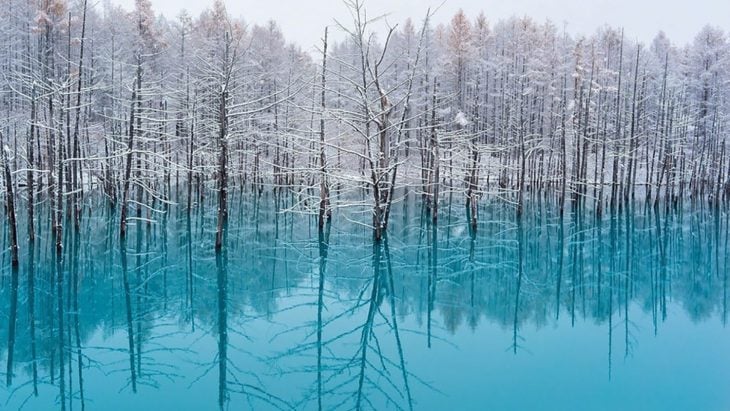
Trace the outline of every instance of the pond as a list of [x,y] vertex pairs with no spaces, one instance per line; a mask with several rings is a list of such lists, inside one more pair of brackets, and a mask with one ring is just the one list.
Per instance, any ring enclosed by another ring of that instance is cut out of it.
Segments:
[[[686,207],[668,212],[637,204],[598,218],[590,212],[558,214],[556,205],[532,203],[518,222],[512,206],[484,204],[476,233],[470,232],[462,203],[446,207],[437,227],[431,224],[414,198],[395,207],[386,240],[374,245],[366,214],[344,210],[336,213],[327,231],[318,234],[316,218],[285,211],[270,193],[257,198],[237,197],[231,200],[230,224],[224,253],[214,254],[215,208],[174,206],[153,222],[139,220],[130,227],[127,240],[119,241],[118,216],[100,202],[87,209],[78,232],[67,226],[62,258],[56,258],[51,235],[41,230],[33,247],[22,241],[20,269],[11,271],[8,252],[3,253],[0,283],[0,409],[49,410],[384,409],[425,410],[544,409],[730,410],[730,334],[728,318],[729,219],[725,210]],[[3,219],[3,246],[8,241]]]

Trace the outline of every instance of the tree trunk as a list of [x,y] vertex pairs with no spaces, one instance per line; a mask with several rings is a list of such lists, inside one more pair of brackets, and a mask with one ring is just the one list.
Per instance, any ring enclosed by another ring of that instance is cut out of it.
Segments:
[[320,232],[325,224],[325,220],[329,221],[331,217],[330,200],[329,196],[330,190],[328,182],[326,166],[325,125],[326,99],[326,77],[327,45],[328,31],[326,27],[325,30],[323,44],[323,57],[321,81],[321,106],[320,129],[320,191],[319,214],[318,224]]
[[18,250],[17,227],[14,193],[14,187],[6,150],[3,134],[0,131],[0,151],[3,151],[1,156],[3,164],[6,193],[6,209],[8,221],[8,226],[10,238],[11,260],[12,267],[18,267],[19,263]]

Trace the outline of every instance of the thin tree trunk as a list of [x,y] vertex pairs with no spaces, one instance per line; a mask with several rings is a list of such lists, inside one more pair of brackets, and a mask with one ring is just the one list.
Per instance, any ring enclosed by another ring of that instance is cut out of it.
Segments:
[[126,159],[125,171],[123,183],[123,191],[121,212],[120,221],[120,234],[121,238],[125,238],[127,229],[127,219],[131,174],[133,161],[135,129],[136,111],[140,109],[141,104],[140,100],[142,71],[141,66],[141,59],[139,55],[137,58],[137,75],[135,87],[132,92],[129,126],[129,134]]
[[12,176],[9,163],[3,135],[0,130],[0,148],[4,171],[6,202],[6,210],[8,221],[8,227],[10,238],[11,263],[16,269],[19,265],[17,227],[14,193],[14,185],[12,180]]
[[224,72],[224,76],[220,98],[219,117],[219,134],[218,138],[220,147],[219,158],[219,173],[218,178],[219,192],[218,194],[219,200],[217,230],[216,236],[215,247],[217,254],[222,250],[227,223],[228,211],[228,176],[227,172],[228,152],[228,145],[227,141],[228,135],[228,89],[231,69],[229,55],[229,33],[225,34],[225,52],[224,57],[225,61]]
[[73,151],[72,155],[73,159],[72,184],[74,192],[72,192],[74,220],[74,227],[78,232],[80,215],[79,196],[77,192],[79,189],[79,163],[80,159],[79,136],[79,126],[81,103],[81,96],[83,69],[83,64],[85,37],[86,24],[87,0],[84,0],[82,18],[82,26],[80,44],[80,49],[78,69],[78,77],[76,95],[75,120],[73,139]]
[[326,163],[325,128],[326,98],[326,71],[328,39],[328,31],[326,27],[325,30],[323,44],[323,56],[321,82],[321,105],[320,128],[320,191],[319,214],[318,226],[320,231],[324,228],[325,220],[329,221],[331,217],[330,200],[329,196],[330,190],[327,175]]

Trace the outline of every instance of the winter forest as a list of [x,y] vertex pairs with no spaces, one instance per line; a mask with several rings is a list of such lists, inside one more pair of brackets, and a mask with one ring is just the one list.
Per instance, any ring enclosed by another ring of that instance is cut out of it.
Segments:
[[[570,34],[554,23],[525,17],[498,19],[458,12],[443,25],[433,21],[438,9],[424,8],[403,22],[368,13],[367,1],[342,0],[350,18],[321,28],[321,43],[309,51],[285,36],[275,20],[257,24],[231,15],[220,0],[198,15],[159,15],[149,0],[135,0],[133,9],[85,0],[0,0],[0,131],[2,262],[0,351],[8,391],[0,391],[0,404],[31,404],[45,384],[53,388],[52,407],[100,407],[83,396],[92,370],[106,368],[93,358],[93,329],[120,336],[127,357],[110,362],[124,375],[118,389],[135,393],[177,372],[163,366],[153,340],[170,336],[151,325],[176,312],[175,323],[200,325],[215,342],[214,368],[217,406],[226,410],[235,391],[247,398],[252,409],[335,409],[326,394],[349,387],[357,394],[337,401],[352,409],[429,409],[416,392],[434,393],[428,371],[408,371],[407,338],[450,339],[462,317],[476,331],[479,317],[505,328],[511,354],[521,350],[524,325],[560,321],[560,311],[569,312],[571,328],[578,317],[608,325],[610,377],[613,334],[623,333],[619,356],[629,357],[637,345],[630,317],[646,316],[655,333],[675,302],[696,321],[721,314],[720,341],[727,341],[728,204],[730,189],[730,41],[724,27],[705,26],[689,44],[678,44],[662,31],[646,44],[620,27],[600,26],[583,35]],[[297,348],[281,348],[291,356],[316,356],[316,385],[296,400],[263,388],[263,371],[246,383],[245,361],[233,359],[244,315],[272,324],[313,293],[312,334],[303,331]],[[91,289],[120,298],[105,321]],[[339,321],[346,314],[363,323],[343,332]],[[13,379],[25,373],[33,388],[12,388]],[[352,354],[334,353],[348,339],[357,346]],[[488,403],[477,401],[453,409],[482,409]],[[439,308],[448,324],[432,329]],[[706,239],[707,251],[684,236]],[[358,280],[339,278],[354,266]],[[378,339],[396,337],[391,351]],[[234,265],[252,273],[234,273]]]
[[[726,161],[730,46],[722,29],[707,26],[687,45],[675,45],[662,32],[648,45],[637,43],[619,28],[602,27],[588,37],[572,38],[554,25],[520,17],[491,23],[485,16],[454,15],[448,25],[431,26],[427,10],[422,18],[402,22],[376,36],[373,26],[385,24],[382,19],[370,19],[362,2],[346,1],[354,19],[324,29],[320,55],[307,54],[284,38],[275,22],[250,26],[229,16],[220,0],[199,16],[156,17],[149,1],[138,0],[131,14],[109,3],[102,8],[84,2],[6,0],[2,20],[2,134],[7,212],[28,214],[28,235],[32,238],[37,224],[53,227],[60,242],[63,224],[78,225],[88,207],[87,195],[101,192],[111,207],[120,208],[120,235],[125,236],[129,219],[155,221],[171,206],[190,208],[208,196],[217,197],[219,248],[231,193],[274,191],[293,198],[288,211],[318,214],[321,226],[337,208],[357,206],[370,215],[376,241],[386,232],[391,208],[408,190],[418,193],[436,222],[443,197],[452,196],[466,203],[472,226],[476,227],[480,201],[502,201],[513,205],[518,216],[528,201],[556,200],[561,211],[572,204],[602,212],[638,198],[661,208],[687,201],[721,204],[730,187],[730,162]],[[327,42],[327,30],[345,31],[346,41]],[[49,205],[37,214],[39,204]]]

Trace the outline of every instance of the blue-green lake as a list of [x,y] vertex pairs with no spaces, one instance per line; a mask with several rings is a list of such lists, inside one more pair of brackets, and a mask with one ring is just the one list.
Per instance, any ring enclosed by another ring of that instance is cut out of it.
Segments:
[[[28,245],[21,220],[21,265],[11,271],[8,252],[3,252],[0,285],[0,410],[267,410],[271,409],[478,410],[726,410],[730,409],[730,330],[727,326],[730,224],[726,210],[686,206],[668,212],[639,204],[596,217],[592,212],[559,214],[555,205],[532,203],[518,222],[512,206],[484,204],[476,234],[469,230],[462,202],[445,208],[437,226],[432,226],[416,200],[403,201],[394,209],[386,241],[374,245],[367,214],[344,210],[336,213],[329,229],[319,235],[316,217],[288,212],[269,193],[257,198],[233,198],[225,252],[215,256],[215,206],[195,207],[189,215],[184,206],[171,206],[166,214],[133,224],[124,243],[119,239],[117,215],[100,202],[87,208],[77,233],[69,223],[64,235],[63,259],[56,259],[52,237],[41,228],[33,248]],[[7,230],[2,219],[2,245],[7,250]],[[42,227],[47,227],[47,215],[41,211]]]

